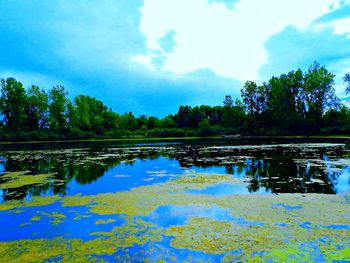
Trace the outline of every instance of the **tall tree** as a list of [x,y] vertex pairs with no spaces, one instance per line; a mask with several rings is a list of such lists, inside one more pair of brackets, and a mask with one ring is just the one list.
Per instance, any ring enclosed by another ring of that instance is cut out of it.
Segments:
[[256,82],[251,81],[247,81],[241,90],[241,96],[243,100],[243,102],[247,109],[248,113],[252,116],[254,115],[257,116],[259,115],[266,110],[267,102],[269,94],[268,87],[265,83],[261,86],[257,86]]
[[258,87],[256,83],[256,82],[251,81],[247,81],[241,90],[241,96],[243,100],[244,105],[245,105],[250,116],[253,116],[256,108],[258,92]]
[[58,85],[53,87],[50,91],[49,96],[49,122],[51,130],[55,132],[63,132],[67,127],[68,104],[68,100],[67,97],[68,93],[63,86]]
[[26,113],[26,109],[27,99],[25,90],[23,87],[22,83],[13,78],[7,78],[6,80],[4,79],[1,80],[1,95],[0,100],[1,110],[4,120],[6,127],[9,131],[14,132],[25,131],[25,127],[26,123],[28,117]]
[[31,130],[35,130],[42,129],[46,128],[48,121],[48,110],[49,106],[48,101],[48,94],[44,91],[46,90],[41,90],[38,86],[32,85],[27,91],[27,109],[26,109],[28,117],[28,128]]
[[335,75],[329,72],[324,66],[320,66],[316,61],[312,66],[310,66],[304,77],[304,81],[303,90],[307,105],[308,116],[312,123],[317,124],[321,120],[322,116],[327,108],[332,108],[337,106],[338,100],[335,94],[335,90],[333,86],[334,82]]
[[293,113],[300,112],[298,113],[303,114],[305,109],[303,103],[304,105],[304,98],[302,93],[304,82],[303,73],[301,69],[299,69],[295,71],[291,71],[286,75],[282,78],[284,82],[284,84],[286,88],[286,95],[288,99],[288,105],[290,109]]
[[176,118],[176,122],[179,127],[183,128],[188,127],[192,127],[194,126],[192,122],[191,124],[191,116],[192,107],[190,106],[180,106],[178,112],[175,117]]
[[346,93],[349,94],[350,94],[350,73],[346,73],[343,79],[346,84],[347,84],[346,89]]
[[231,95],[226,95],[224,101],[223,100],[224,107],[228,107],[229,108],[233,106],[233,100]]

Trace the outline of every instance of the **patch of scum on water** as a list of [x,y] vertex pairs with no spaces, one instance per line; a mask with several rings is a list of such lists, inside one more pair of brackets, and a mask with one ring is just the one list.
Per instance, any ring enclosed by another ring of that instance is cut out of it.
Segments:
[[[83,206],[87,206],[92,214],[105,215],[126,215],[126,225],[115,227],[110,232],[94,232],[90,234],[97,239],[86,241],[78,239],[68,239],[58,238],[54,239],[22,240],[7,242],[0,242],[0,259],[7,262],[16,257],[23,263],[35,258],[39,261],[57,259],[70,262],[83,259],[87,262],[99,262],[104,255],[114,255],[121,249],[153,242],[161,242],[166,236],[171,238],[170,245],[175,249],[199,251],[209,254],[222,255],[222,262],[229,262],[233,258],[244,261],[262,261],[279,262],[288,257],[300,262],[307,262],[310,258],[321,257],[324,261],[341,260],[350,260],[349,250],[350,244],[349,229],[326,228],[330,225],[348,225],[350,221],[350,203],[346,202],[348,195],[289,194],[256,196],[248,195],[217,196],[201,194],[187,194],[186,189],[202,189],[219,183],[246,184],[244,179],[240,180],[229,175],[187,173],[165,183],[133,188],[129,191],[85,196],[80,195],[63,197],[54,196],[48,197],[35,197],[31,202],[11,201],[0,205],[0,211],[16,211],[30,207],[40,207],[58,202],[63,208]],[[262,225],[243,225],[231,220],[215,220],[211,218],[195,216],[188,218],[184,224],[167,227],[159,227],[147,221],[147,217],[158,208],[165,205],[182,206],[194,206],[205,209],[216,206],[226,209],[236,218],[241,218],[249,222],[260,222]],[[57,224],[65,220],[65,214],[59,214]],[[307,222],[316,227],[308,228],[300,227]],[[284,207],[298,207],[298,209],[288,209]],[[232,251],[239,251],[239,253],[232,255]],[[84,220],[83,216],[76,220]],[[41,216],[51,216],[42,213]],[[140,216],[145,217],[141,221]],[[34,221],[41,218],[33,218]]]

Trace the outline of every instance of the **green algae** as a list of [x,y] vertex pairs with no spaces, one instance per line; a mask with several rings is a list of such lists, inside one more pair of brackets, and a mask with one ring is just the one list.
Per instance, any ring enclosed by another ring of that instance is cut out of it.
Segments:
[[[299,244],[317,243],[325,258],[331,260],[347,260],[349,256],[349,230],[325,228],[325,226],[337,224],[346,225],[350,222],[350,203],[346,201],[349,195],[322,195],[318,194],[246,195],[216,196],[201,194],[188,194],[187,189],[200,189],[223,182],[233,184],[245,184],[244,180],[238,180],[228,175],[192,174],[183,174],[168,182],[134,188],[129,191],[85,196],[80,195],[65,197],[51,197],[53,199],[37,198],[30,202],[23,202],[5,203],[3,210],[23,207],[44,205],[58,201],[62,207],[72,207],[85,206],[89,208],[89,213],[101,215],[125,215],[127,221],[126,225],[115,227],[109,232],[95,232],[90,234],[97,239],[85,242],[78,240],[48,240],[61,252],[50,257],[61,256],[68,262],[73,259],[90,255],[111,255],[117,252],[118,248],[127,248],[133,245],[138,245],[142,246],[149,242],[161,242],[164,235],[171,238],[171,246],[176,249],[184,249],[202,252],[215,255],[224,255],[236,250],[241,250],[242,254],[223,257],[223,261],[235,258],[244,262],[281,262],[288,258],[295,261],[304,262],[315,252],[311,249],[299,250]],[[232,217],[242,221],[233,220],[219,221],[210,218],[196,217],[190,217],[184,225],[171,226],[167,228],[161,228],[138,218],[142,216],[148,216],[158,208],[166,205],[181,206],[194,206],[200,209],[217,206],[228,210]],[[23,244],[19,240],[12,244],[19,252],[20,257],[30,251],[31,255],[41,254],[32,247],[36,245],[44,249],[45,241],[33,240]],[[65,221],[65,215],[57,213],[48,214],[40,212],[40,216],[48,216],[54,225]],[[114,223],[113,219],[97,220],[95,223]],[[328,245],[318,241],[326,237],[330,240]],[[89,214],[77,216],[77,220],[83,220]],[[2,248],[8,245],[0,243],[0,256]],[[254,255],[254,252],[266,252],[262,255]],[[28,246],[24,253],[19,247]],[[300,207],[300,209],[286,209],[286,207]],[[306,222],[312,227],[302,227]],[[77,251],[70,251],[78,244]]]
[[116,227],[110,232],[90,233],[94,236],[98,236],[97,238],[84,242],[79,239],[66,239],[62,238],[50,239],[23,240],[8,242],[0,242],[0,262],[11,262],[15,259],[19,262],[41,262],[51,260],[55,258],[63,262],[102,262],[96,257],[106,255],[112,255],[116,253],[121,249],[130,247],[134,245],[144,245],[149,242],[157,242],[162,240],[161,234],[161,230],[156,228],[153,224],[145,222],[140,219],[135,222],[124,226]]
[[101,243],[101,240],[93,240],[85,243],[78,239],[66,240],[62,238],[58,238],[51,240],[46,239],[30,240],[24,240],[8,242],[0,242],[0,262],[14,262],[14,258],[18,262],[44,262],[53,259],[57,259],[63,262],[101,262],[101,259],[95,257],[98,256],[114,252],[115,248],[112,250],[112,244],[108,244],[108,247]]
[[117,221],[114,219],[108,219],[104,220],[102,219],[100,220],[96,220],[95,223],[96,225],[107,224],[113,223]]
[[317,242],[317,246],[311,247],[306,244],[290,244],[282,249],[273,249],[263,257],[263,261],[276,262],[316,262],[315,254],[317,254],[319,249],[323,252],[324,262],[338,262],[336,261],[346,262],[350,260],[350,241],[348,238],[345,242],[341,240],[336,236],[331,238],[329,237]]
[[156,227],[154,224],[138,219],[139,220],[134,221],[122,226],[114,227],[111,232],[94,232],[90,234],[94,236],[99,236],[108,240],[113,243],[120,248],[127,248],[133,245],[143,245],[149,242],[158,242],[163,239],[162,234],[162,229]]
[[43,217],[47,217],[49,218],[52,225],[57,225],[63,222],[67,218],[66,215],[57,212],[47,213],[43,211],[38,211],[37,213],[41,215]]
[[91,201],[91,196],[83,196],[80,194],[78,194],[74,196],[69,196],[65,197],[62,201],[62,206],[64,207],[68,206],[71,207],[80,206],[84,206],[88,205]]
[[[5,211],[9,210],[18,211],[18,208],[31,207],[39,207],[48,205],[52,204],[61,199],[59,196],[43,196],[45,197],[34,196],[31,201],[17,201],[19,200],[8,201],[4,203],[0,204],[0,211]],[[22,211],[22,210],[23,209],[19,210]]]
[[247,183],[248,178],[246,178],[246,180],[235,178],[231,175],[225,174],[219,174],[191,173],[187,173],[183,175],[178,175],[176,179],[172,180],[173,185],[174,184],[179,184],[189,189],[194,189],[198,190],[203,189],[214,184],[222,183],[236,185],[248,185],[248,181]]
[[41,219],[41,217],[39,216],[33,216],[33,218],[32,216],[30,220],[33,221],[40,221]]
[[26,222],[28,223],[23,223],[18,226],[22,227],[27,226],[33,224],[30,222]]
[[0,184],[0,189],[12,189],[30,185],[41,185],[56,181],[52,178],[52,174],[46,174],[28,175],[29,171],[21,171],[19,172],[6,172],[2,174],[0,178],[6,182],[4,182]]
[[78,221],[76,220],[81,220],[85,218],[89,218],[93,215],[89,214],[78,214],[72,219],[74,220]]

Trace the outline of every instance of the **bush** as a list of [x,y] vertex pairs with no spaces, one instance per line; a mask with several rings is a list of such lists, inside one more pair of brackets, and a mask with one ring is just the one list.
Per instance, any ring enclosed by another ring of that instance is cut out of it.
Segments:
[[208,136],[212,136],[219,135],[223,133],[223,129],[221,127],[214,125],[216,126],[203,126],[198,129],[197,134],[199,136],[205,137]]
[[166,128],[164,129],[159,128],[148,131],[148,135],[150,137],[186,137],[186,134],[184,130],[183,129],[175,128]]

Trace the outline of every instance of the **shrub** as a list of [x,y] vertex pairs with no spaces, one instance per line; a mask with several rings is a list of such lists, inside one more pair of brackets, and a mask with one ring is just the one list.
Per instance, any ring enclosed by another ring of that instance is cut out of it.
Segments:
[[183,129],[175,128],[166,128],[164,129],[159,128],[148,131],[148,135],[150,137],[185,137],[186,135],[185,131]]

